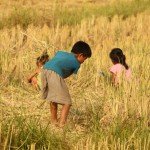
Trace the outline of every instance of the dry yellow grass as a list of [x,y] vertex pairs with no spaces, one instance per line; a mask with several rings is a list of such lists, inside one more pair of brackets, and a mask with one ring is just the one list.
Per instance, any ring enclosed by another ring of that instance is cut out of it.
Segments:
[[[0,86],[0,99],[1,121],[0,128],[2,124],[16,117],[21,116],[29,119],[38,118],[41,125],[43,126],[49,122],[49,104],[40,99],[40,93],[33,91],[31,87],[26,83],[26,78],[31,71],[35,69],[36,65],[36,59],[46,48],[51,58],[57,50],[64,50],[69,51],[74,43],[79,40],[83,40],[90,44],[91,46],[93,54],[91,58],[86,61],[81,67],[78,75],[70,77],[66,81],[73,99],[73,104],[68,121],[69,128],[71,128],[70,132],[66,133],[66,139],[69,140],[71,147],[77,150],[114,149],[130,149],[133,144],[135,149],[143,149],[148,150],[149,146],[149,138],[142,139],[142,136],[137,137],[139,131],[140,134],[139,124],[142,122],[143,129],[148,133],[150,118],[150,111],[149,107],[150,103],[149,99],[150,93],[150,82],[149,78],[150,60],[150,44],[149,46],[150,38],[150,14],[143,13],[136,16],[132,16],[126,20],[122,20],[121,17],[115,16],[111,21],[104,17],[96,18],[94,17],[89,20],[83,20],[79,25],[71,27],[67,26],[60,27],[58,23],[56,27],[50,28],[45,24],[42,28],[33,26],[32,23],[25,31],[18,26],[13,28],[0,30],[0,77],[1,81]],[[109,52],[113,47],[118,47],[122,48],[127,58],[127,62],[132,69],[133,75],[133,80],[131,85],[132,89],[130,91],[130,87],[125,87],[119,91],[115,92],[106,79],[98,75],[98,72],[102,70],[109,76],[109,69],[112,64],[109,58]],[[112,130],[117,126],[116,121],[118,117],[123,125],[121,131],[128,126],[133,125],[135,121],[137,124],[130,135],[123,142],[118,138],[111,134]],[[9,142],[15,128],[10,124],[4,144],[4,147],[11,146],[11,142]],[[96,128],[99,127],[102,135],[95,140],[87,134],[87,130],[96,134],[94,128]],[[35,149],[36,145],[33,141],[30,149]],[[97,115],[102,116],[97,119],[93,118]],[[92,119],[95,124],[90,123]],[[3,131],[0,129],[0,136]],[[107,135],[102,133],[107,131]],[[42,149],[46,149],[44,145]],[[33,3],[37,1],[32,0]],[[0,141],[3,140],[1,136]]]

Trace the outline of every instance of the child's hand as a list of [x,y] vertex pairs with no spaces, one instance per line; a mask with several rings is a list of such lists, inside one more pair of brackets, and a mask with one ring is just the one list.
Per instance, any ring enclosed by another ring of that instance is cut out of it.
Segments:
[[31,83],[33,81],[30,79],[28,79],[28,82]]
[[38,73],[41,72],[42,68],[40,67],[39,67],[27,78],[29,79],[27,79],[30,84],[32,82],[32,78],[36,76],[37,76]]

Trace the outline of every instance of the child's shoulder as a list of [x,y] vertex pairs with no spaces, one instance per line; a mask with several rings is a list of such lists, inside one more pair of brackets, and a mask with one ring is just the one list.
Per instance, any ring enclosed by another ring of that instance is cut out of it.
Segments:
[[63,50],[58,50],[56,53],[56,55],[60,54],[58,55],[63,55],[72,54],[70,52],[62,51]]
[[119,63],[115,64],[110,68],[121,68],[123,66]]
[[57,54],[56,52],[55,56],[61,58],[59,57],[64,58],[74,58],[74,54],[69,52],[59,50],[58,52],[57,50]]
[[112,72],[115,72],[123,70],[122,69],[122,65],[119,63],[115,64],[110,68],[111,73]]
[[118,63],[113,65],[116,67],[122,67],[122,64]]

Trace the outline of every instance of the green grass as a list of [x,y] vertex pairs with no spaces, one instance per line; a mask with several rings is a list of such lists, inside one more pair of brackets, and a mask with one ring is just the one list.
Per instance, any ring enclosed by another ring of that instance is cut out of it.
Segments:
[[6,120],[4,124],[2,124],[2,131],[6,131],[1,133],[2,139],[1,144],[5,144],[3,146],[7,148],[5,149],[14,148],[12,147],[19,149],[28,149],[29,146],[35,143],[36,145],[36,149],[40,149],[39,150],[45,147],[46,149],[49,145],[51,150],[54,149],[60,150],[65,149],[69,149],[69,147],[68,143],[65,142],[65,138],[63,135],[55,134],[54,132],[50,131],[49,130],[50,127],[48,125],[44,127],[38,122],[34,119],[37,119],[34,117],[29,119],[28,120],[26,116],[15,116],[14,114],[15,118],[14,119],[6,122]]
[[[110,20],[114,15],[122,16],[123,19],[127,18],[132,15],[137,15],[137,14],[147,10],[150,10],[150,1],[146,1],[134,0],[136,1],[128,2],[117,2],[113,4],[104,6],[88,5],[78,9],[73,9],[69,11],[67,10],[68,9],[62,10],[58,8],[55,15],[57,19],[60,23],[62,25],[75,25],[79,23],[84,19],[86,19],[90,18],[94,16],[94,17],[105,16],[109,18]],[[60,10],[62,11],[59,11]]]
[[7,27],[9,28],[18,25],[25,29],[29,26],[27,25],[33,24],[36,26],[44,26],[42,25],[46,24],[49,26],[54,26],[59,23],[61,25],[70,25],[68,26],[79,24],[83,19],[87,19],[93,17],[106,16],[111,20],[114,15],[117,15],[122,16],[123,20],[132,15],[137,15],[137,14],[147,10],[150,10],[150,1],[148,0],[143,1],[141,0],[133,0],[135,1],[127,2],[115,2],[114,4],[102,6],[91,4],[93,5],[87,4],[81,6],[83,7],[68,9],[62,5],[64,4],[55,5],[57,6],[54,10],[50,9],[46,10],[43,9],[42,11],[37,9],[27,8],[21,7],[14,7],[8,17],[4,16],[0,19],[0,29],[4,29],[2,28]]

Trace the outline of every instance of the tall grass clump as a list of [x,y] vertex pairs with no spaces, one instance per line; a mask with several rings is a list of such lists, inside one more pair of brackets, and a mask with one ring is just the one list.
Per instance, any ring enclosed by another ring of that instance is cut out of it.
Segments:
[[69,145],[68,144],[65,140],[65,137],[60,137],[63,135],[56,135],[52,130],[50,131],[48,125],[42,126],[41,125],[38,120],[36,116],[28,118],[27,115],[23,116],[16,114],[16,117],[14,114],[14,118],[9,119],[5,122],[2,121],[1,128],[2,132],[1,133],[1,148],[4,149],[29,149],[34,145],[35,148],[38,149],[45,149],[43,148],[49,149],[47,148],[54,149],[69,149]]
[[9,28],[14,26],[21,25],[21,27],[25,29],[26,27],[27,29],[27,26],[35,21],[36,17],[36,15],[34,11],[30,9],[20,8],[14,8],[11,13],[8,17],[2,19],[1,22],[1,28],[3,28],[3,26],[8,27],[9,27]]

